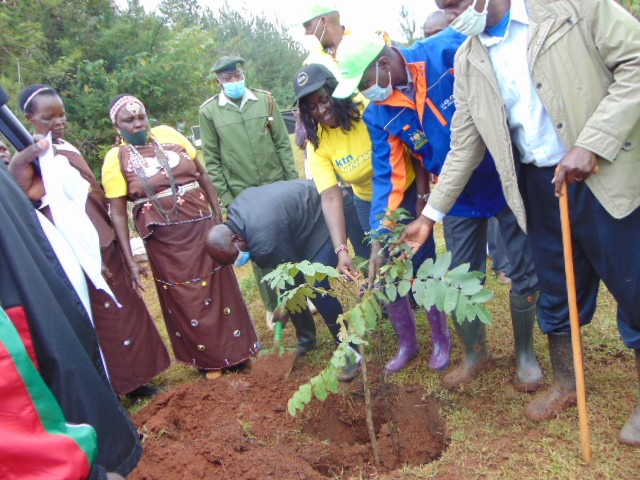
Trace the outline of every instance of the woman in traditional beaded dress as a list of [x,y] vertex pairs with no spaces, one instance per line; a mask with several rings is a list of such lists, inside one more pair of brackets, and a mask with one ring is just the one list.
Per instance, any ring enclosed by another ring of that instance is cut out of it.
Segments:
[[[63,102],[54,89],[45,85],[33,85],[25,88],[19,97],[20,106],[37,134],[46,135],[51,132],[55,154],[56,168],[64,168],[66,163],[75,169],[88,185],[85,210],[88,217],[97,232],[105,280],[122,308],[118,306],[108,294],[98,288],[88,279],[89,296],[95,328],[113,388],[119,395],[146,396],[159,393],[160,389],[146,384],[170,365],[169,355],[152,318],[139,294],[134,289],[109,217],[107,200],[90,167],[77,149],[63,139],[66,129],[66,115]],[[52,214],[54,205],[44,206],[40,210],[55,224],[57,218]],[[31,167],[32,181],[42,183],[40,176]],[[65,186],[73,180],[70,175],[65,180]],[[129,249],[127,240],[125,247]]]
[[[109,151],[105,158],[102,174],[104,188],[111,205],[113,223],[119,239],[129,239],[127,201],[133,202],[133,221],[145,244],[171,343],[177,359],[205,370],[216,370],[242,364],[259,350],[260,344],[231,266],[223,267],[215,263],[205,251],[207,233],[212,226],[221,222],[222,217],[216,191],[201,164],[196,158],[196,150],[188,140],[173,128],[164,125],[150,128],[145,106],[135,96],[125,94],[115,97],[110,109],[111,120],[123,142]],[[140,286],[139,268],[128,251],[125,256],[129,263],[131,275]]]

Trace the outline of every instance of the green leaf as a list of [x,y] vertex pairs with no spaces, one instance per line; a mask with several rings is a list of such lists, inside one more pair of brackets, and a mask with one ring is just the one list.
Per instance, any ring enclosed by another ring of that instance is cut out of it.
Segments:
[[311,401],[312,397],[312,388],[310,384],[305,384],[299,387],[299,398],[304,404],[308,404]]
[[386,295],[380,290],[375,290],[374,293],[375,297],[381,302],[385,304],[388,303],[390,303],[390,301]]
[[288,401],[288,411],[291,416],[295,417],[296,415],[298,410],[303,410],[301,409],[299,400],[297,398],[297,391]]
[[490,290],[484,289],[483,290],[471,296],[470,301],[474,303],[484,303],[491,299],[494,296],[494,292]]
[[[471,303],[469,303],[467,307],[467,309],[465,315],[466,320],[471,322],[472,321],[476,318],[477,318],[477,311],[476,313],[475,305]],[[458,319],[458,323],[462,323],[464,319],[460,318],[462,319]]]
[[318,263],[314,263],[315,268],[317,272],[323,275],[317,275],[318,280],[321,280],[328,276],[332,278],[337,278],[341,276],[337,269],[330,266],[325,265]]
[[470,264],[471,263],[463,263],[454,268],[447,272],[447,277],[452,280],[458,276],[465,274],[469,272]]
[[391,280],[393,281],[397,279],[399,275],[399,270],[400,270],[397,265],[391,264],[387,264],[388,268],[382,267],[380,270],[380,272],[383,276],[386,272],[387,277],[387,281]]
[[482,303],[477,305],[475,305],[476,314],[478,318],[479,318],[481,322],[488,325],[492,323],[493,319],[492,315],[491,314]]
[[425,279],[432,276],[433,269],[434,267],[434,263],[433,259],[429,258],[419,267],[416,276],[419,279]]
[[440,311],[444,311],[444,304],[447,291],[447,286],[444,282],[434,281],[430,289],[430,294],[432,294],[435,302],[433,302]]
[[348,325],[350,330],[354,331],[357,335],[362,336],[365,334],[365,322],[363,317],[363,313],[359,305],[357,305],[351,309],[348,314]]
[[413,274],[414,270],[412,260],[408,259],[404,261],[405,274],[404,272],[404,278],[409,280],[413,280]]
[[376,303],[372,296],[368,298],[361,302],[362,309],[364,322],[366,330],[369,331],[375,330],[377,326],[377,313],[374,304],[378,304]]
[[398,294],[401,298],[402,297],[406,296],[411,290],[411,284],[412,284],[411,280],[401,280],[399,284],[398,285]]
[[455,318],[457,319],[458,323],[462,323],[466,318],[466,313],[467,309],[470,304],[468,300],[464,295],[460,295],[458,299],[458,304],[455,311]]
[[413,282],[412,289],[414,298],[417,304],[425,308],[427,308],[424,303],[426,292],[426,281],[421,279],[417,279]]
[[470,279],[459,285],[462,295],[471,296],[479,292],[483,289],[483,286],[478,279]]
[[332,368],[328,368],[321,374],[323,377],[325,386],[328,391],[332,393],[339,393],[339,381],[338,374],[336,370]]
[[447,251],[443,255],[439,255],[434,265],[433,271],[431,273],[431,277],[438,279],[442,278],[446,273],[450,265],[452,260],[452,256],[451,252]]
[[459,291],[457,287],[449,286],[446,291],[444,301],[444,309],[445,313],[450,314],[456,309],[457,304],[459,296]]
[[313,388],[313,393],[318,399],[322,401],[326,399],[328,395],[324,380],[324,379],[321,375],[317,375],[310,380],[310,382]]
[[346,361],[345,352],[338,347],[338,349],[334,352],[330,361],[330,363],[336,370],[340,370],[346,365]]
[[397,288],[395,284],[392,283],[390,284],[385,285],[385,292],[390,302],[394,302],[396,300],[397,294]]
[[315,268],[313,266],[309,261],[306,260],[301,262],[297,263],[297,266],[300,271],[306,276],[310,276],[314,277],[316,272]]

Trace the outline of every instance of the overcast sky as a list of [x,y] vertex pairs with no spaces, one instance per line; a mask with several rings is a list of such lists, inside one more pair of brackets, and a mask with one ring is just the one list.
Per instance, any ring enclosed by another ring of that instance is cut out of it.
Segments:
[[[421,37],[421,26],[428,14],[437,9],[434,0],[393,0],[389,1],[379,0],[339,0],[331,2],[340,11],[342,23],[348,28],[357,29],[382,29],[388,32],[391,37],[400,41],[404,40],[400,26],[400,12],[402,5],[406,6],[418,29],[417,35]],[[308,0],[229,0],[228,4],[233,8],[241,12],[256,14],[263,13],[265,17],[271,20],[276,20],[283,25],[287,26],[292,36],[297,39],[303,34],[300,20],[308,4]],[[213,11],[219,10],[224,4],[224,0],[199,0],[201,5],[210,7]],[[146,10],[153,11],[161,0],[140,0]],[[127,0],[117,0],[117,4],[122,6],[127,4]]]

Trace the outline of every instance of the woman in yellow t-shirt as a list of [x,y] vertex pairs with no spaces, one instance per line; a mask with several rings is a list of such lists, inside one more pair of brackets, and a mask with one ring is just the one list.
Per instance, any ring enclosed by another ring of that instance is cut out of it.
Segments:
[[338,271],[354,280],[357,273],[346,246],[347,230],[345,219],[343,196],[338,182],[342,181],[351,185],[358,218],[363,230],[369,231],[369,212],[371,203],[373,170],[371,161],[372,145],[366,125],[362,119],[362,115],[369,101],[363,97],[336,100],[331,98],[331,94],[337,83],[333,74],[321,64],[309,64],[299,71],[293,83],[299,103],[300,116],[307,132],[307,151],[312,177],[320,194],[323,212],[338,258]]
[[[151,128],[144,104],[134,96],[126,94],[115,98],[110,109],[111,121],[124,142],[107,152],[102,172],[105,193],[110,203],[114,229],[121,243],[128,246],[127,202],[133,202],[133,221],[145,245],[159,298],[162,311],[176,359],[204,370],[218,370],[242,364],[261,347],[232,268],[219,265],[206,253],[206,240],[209,230],[222,220],[217,194],[202,165],[196,157],[196,150],[187,139],[171,127],[161,126]],[[139,283],[138,268],[132,257],[130,249],[126,247],[124,255],[134,280]]]
[[[364,230],[370,230],[369,220],[373,187],[372,144],[363,116],[369,102],[359,95],[344,99],[331,98],[338,83],[333,75],[324,65],[310,64],[301,69],[294,80],[294,88],[299,104],[300,117],[306,128],[308,140],[307,153],[310,163],[312,176],[320,193],[323,213],[338,259],[338,270],[352,280],[358,275],[346,246],[346,230],[342,194],[338,184],[338,178],[352,185],[358,218]],[[387,372],[394,373],[403,369],[418,353],[419,348],[416,336],[415,318],[408,295],[385,307],[400,342],[397,356],[386,365]],[[449,365],[450,339],[446,316],[434,307],[427,313],[432,328],[433,352],[430,365],[434,370],[442,370]]]

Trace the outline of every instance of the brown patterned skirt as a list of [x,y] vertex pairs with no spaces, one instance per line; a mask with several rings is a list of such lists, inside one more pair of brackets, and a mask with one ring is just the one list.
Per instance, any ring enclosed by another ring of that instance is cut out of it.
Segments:
[[152,234],[145,239],[145,244],[154,276],[164,318],[175,355],[178,360],[203,369],[221,369],[242,363],[260,349],[260,343],[231,266],[221,267],[206,254],[205,243],[207,232],[214,224],[210,217],[190,222],[163,226],[155,225]]
[[102,259],[112,276],[106,280],[122,307],[118,308],[114,301],[102,290],[98,290],[87,280],[97,337],[105,358],[107,368],[113,388],[118,394],[123,395],[148,382],[170,366],[170,357],[151,316],[143,300],[133,288],[130,276],[122,258],[117,242],[114,241],[102,251]]

